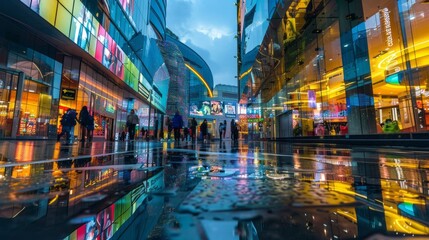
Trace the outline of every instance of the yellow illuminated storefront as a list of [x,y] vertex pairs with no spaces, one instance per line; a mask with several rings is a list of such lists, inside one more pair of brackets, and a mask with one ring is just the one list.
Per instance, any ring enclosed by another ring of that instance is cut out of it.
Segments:
[[[290,118],[291,124],[288,128],[300,128],[302,136],[324,135],[368,134],[426,132],[429,119],[429,91],[428,87],[429,65],[429,44],[427,27],[429,12],[429,6],[418,1],[358,1],[341,3],[336,1],[320,2],[320,6],[312,6],[309,1],[298,1],[288,7],[282,22],[277,29],[277,36],[260,51],[267,49],[256,63],[252,73],[253,82],[263,82],[259,96],[264,104],[264,117]],[[276,81],[269,79],[259,79],[261,74],[254,69],[264,69],[268,55],[273,62],[278,58],[275,51],[269,52],[272,42],[282,43],[281,49],[284,55],[270,72],[276,71]],[[264,87],[271,83],[273,87]]]

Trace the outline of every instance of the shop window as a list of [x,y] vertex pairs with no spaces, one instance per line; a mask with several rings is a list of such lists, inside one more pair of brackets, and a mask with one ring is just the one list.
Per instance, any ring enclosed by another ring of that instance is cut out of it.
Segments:
[[1,71],[0,74],[0,137],[10,137],[12,132],[13,116],[14,111],[15,107],[16,96],[16,92],[18,80],[18,75],[5,72]]
[[51,112],[51,104],[52,98],[49,91],[50,91],[49,87],[40,83],[37,83],[30,80],[26,79],[24,83],[24,88],[22,94],[22,98],[21,109],[19,117],[19,125],[18,129],[17,136],[32,136],[47,137],[49,127]]
[[394,122],[399,126],[396,132],[413,132],[426,130],[426,109],[429,103],[427,97],[427,86],[426,82],[429,62],[426,52],[429,48],[427,41],[428,34],[425,28],[425,23],[429,21],[424,16],[429,13],[429,7],[424,4],[418,3],[398,1],[383,1],[382,3],[368,2],[363,8],[365,14],[369,54],[375,104],[378,133],[387,133],[385,125]]
[[[55,85],[53,79],[59,79],[59,74],[54,73],[55,65],[62,66],[52,59],[39,52],[28,49],[19,53],[10,52],[8,59],[8,67],[15,69],[23,74],[24,78],[22,89],[18,89],[18,80],[17,76],[11,78],[12,82],[6,79],[4,87],[5,98],[8,98],[8,106],[6,122],[6,126],[3,132],[3,136],[7,137],[11,136],[11,126],[13,117],[14,108],[19,108],[18,130],[16,129],[17,136],[28,136],[47,137],[53,125],[51,117],[56,111],[56,103],[52,101],[53,97],[58,96],[58,89],[49,85]],[[15,106],[17,91],[21,92],[20,106]]]

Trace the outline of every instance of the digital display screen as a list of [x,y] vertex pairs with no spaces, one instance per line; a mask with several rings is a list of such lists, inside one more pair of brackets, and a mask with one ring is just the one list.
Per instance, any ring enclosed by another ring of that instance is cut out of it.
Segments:
[[205,101],[197,103],[195,102],[190,104],[190,115],[193,116],[206,116],[211,115],[211,106],[209,101]]
[[236,116],[236,103],[232,102],[225,102],[224,105],[224,113],[226,117],[235,118]]
[[211,101],[211,115],[215,115],[219,116],[223,115],[223,102],[219,101]]
[[96,28],[92,15],[89,10],[82,5],[74,10],[80,9],[76,16],[73,17],[71,26],[70,35],[70,39],[80,47],[86,51],[89,52],[92,37],[97,35],[98,27]]
[[[69,0],[65,1],[51,0],[20,0],[26,5],[66,36],[81,48],[91,55],[122,80],[123,80],[133,89],[138,92],[138,77],[141,73],[136,66],[128,57],[121,48],[85,6],[78,0],[73,1]],[[135,8],[135,0],[120,0],[120,5],[130,17],[138,13]],[[158,104],[161,109],[165,109],[166,101],[163,101]],[[144,62],[146,64],[154,62],[152,58]],[[159,61],[156,61],[156,68],[159,68]],[[158,47],[154,40],[154,48]],[[151,69],[155,67],[150,66],[147,68]]]

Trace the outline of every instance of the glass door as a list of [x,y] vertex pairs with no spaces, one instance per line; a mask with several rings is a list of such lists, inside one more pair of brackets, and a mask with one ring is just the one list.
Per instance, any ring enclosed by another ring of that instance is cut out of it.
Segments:
[[13,122],[13,118],[15,106],[17,88],[18,78],[18,74],[12,73],[5,71],[0,70],[0,138],[11,137],[12,131]]

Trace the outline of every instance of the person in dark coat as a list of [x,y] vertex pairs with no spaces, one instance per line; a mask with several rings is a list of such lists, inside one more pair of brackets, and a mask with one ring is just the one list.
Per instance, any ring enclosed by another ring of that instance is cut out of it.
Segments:
[[193,142],[195,139],[197,126],[198,124],[195,118],[192,118],[191,123],[191,136]]
[[175,141],[180,141],[180,131],[183,126],[183,119],[179,112],[180,111],[176,111],[176,112],[173,118],[172,122],[172,126],[174,130],[174,135]]
[[230,125],[231,140],[233,140],[234,142],[235,138],[236,124],[234,119],[232,119]]
[[200,131],[201,131],[204,143],[208,142],[207,141],[208,131],[208,126],[207,121],[205,118],[204,120],[200,126]]
[[127,124],[129,136],[129,140],[132,140],[133,142],[135,135],[135,129],[137,124],[139,124],[139,119],[137,115],[136,115],[134,110],[132,109],[127,117],[126,126]]
[[86,135],[87,136],[89,140],[90,136],[90,133],[87,128],[87,127],[89,123],[89,113],[87,107],[88,106],[83,106],[80,112],[79,111],[79,116],[78,121],[80,124],[81,142],[85,142]]
[[62,129],[61,133],[57,135],[57,141],[60,141],[61,137],[65,135],[66,135],[66,139],[68,143],[71,138],[71,131],[74,125],[75,127],[76,123],[76,113],[74,110],[70,109],[68,109],[62,116],[60,123],[62,127]]

